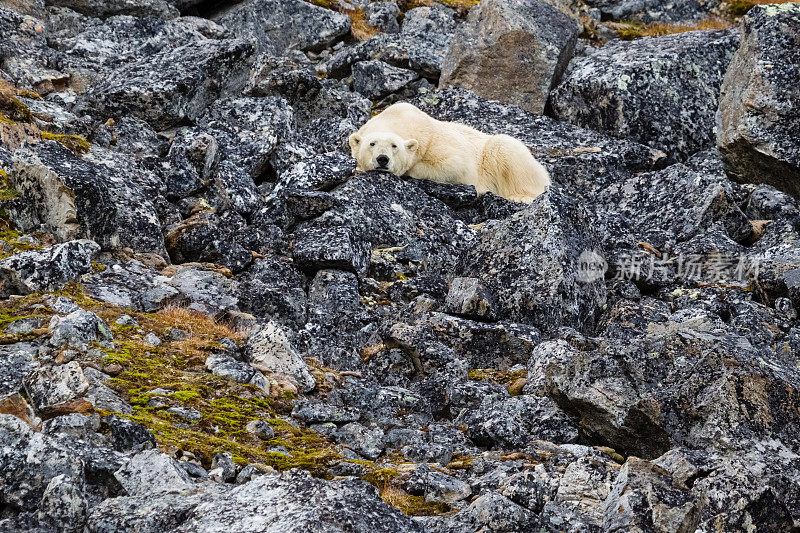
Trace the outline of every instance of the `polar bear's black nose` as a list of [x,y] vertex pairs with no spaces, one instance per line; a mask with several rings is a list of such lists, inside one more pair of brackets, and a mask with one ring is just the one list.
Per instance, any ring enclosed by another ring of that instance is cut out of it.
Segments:
[[379,167],[383,168],[387,168],[389,161],[389,157],[385,155],[379,155],[376,159],[376,161]]

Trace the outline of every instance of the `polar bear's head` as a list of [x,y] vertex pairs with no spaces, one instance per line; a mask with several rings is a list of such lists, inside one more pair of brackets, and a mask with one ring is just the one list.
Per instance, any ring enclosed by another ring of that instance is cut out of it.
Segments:
[[348,138],[353,157],[358,161],[357,169],[361,171],[376,170],[385,170],[399,176],[405,174],[413,165],[414,156],[418,147],[418,141],[414,139],[405,139],[391,132],[378,132],[366,134],[362,137],[358,132],[353,134]]

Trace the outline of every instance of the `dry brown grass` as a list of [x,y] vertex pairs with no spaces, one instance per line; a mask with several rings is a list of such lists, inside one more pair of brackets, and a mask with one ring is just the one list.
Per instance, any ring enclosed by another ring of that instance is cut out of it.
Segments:
[[170,305],[148,317],[153,322],[153,326],[159,329],[177,328],[185,331],[189,334],[186,339],[174,343],[175,347],[187,355],[204,355],[210,342],[226,336],[236,342],[242,340],[243,334],[237,331],[229,324],[215,319],[202,313],[183,307]]
[[633,22],[619,23],[608,23],[609,26],[618,31],[622,40],[632,40],[644,37],[653,37],[694,31],[728,29],[734,25],[731,22],[721,19],[714,18],[701,21],[693,25],[675,25],[664,23],[653,23],[645,25],[640,23]]

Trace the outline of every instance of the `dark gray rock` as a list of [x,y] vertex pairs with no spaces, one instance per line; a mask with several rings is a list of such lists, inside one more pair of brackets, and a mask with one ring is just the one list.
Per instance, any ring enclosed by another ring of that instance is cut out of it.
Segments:
[[800,7],[792,3],[776,6],[766,6],[753,8],[743,19],[741,45],[725,75],[719,106],[720,116],[717,142],[727,171],[732,179],[745,183],[766,183],[800,198],[800,150],[797,140],[800,135],[800,89],[797,84],[790,82],[800,76],[800,52],[796,44],[800,38]]
[[605,513],[603,525],[606,530],[618,529],[635,532],[650,531],[654,528],[664,531],[693,531],[698,527],[702,510],[706,502],[705,496],[695,494],[686,486],[674,479],[664,470],[653,463],[632,457],[623,465],[604,506]]
[[295,380],[302,391],[308,392],[316,388],[316,381],[303,360],[294,348],[288,336],[289,332],[274,322],[269,322],[254,329],[247,342],[246,351],[248,360],[256,369],[290,377]]
[[410,493],[424,496],[426,501],[435,501],[450,504],[466,499],[473,493],[469,484],[454,477],[430,468],[427,464],[423,463],[417,467],[404,484],[404,488]]
[[212,213],[201,213],[188,219],[181,224],[171,229],[165,236],[165,244],[170,257],[174,263],[201,262],[210,262],[223,265],[237,273],[245,269],[253,260],[252,252],[237,242],[233,234],[237,227],[224,223],[236,218],[236,216],[229,217],[225,220]]
[[128,0],[48,0],[48,5],[68,8],[88,16],[106,18],[118,15],[128,15],[136,17],[159,17],[165,19],[170,19],[179,16],[178,9],[165,0],[140,0],[136,1]]
[[39,367],[25,377],[24,383],[26,392],[36,410],[41,411],[49,407],[76,399],[87,393],[89,389],[89,385],[80,366],[77,362],[73,361],[63,365],[52,365]]
[[420,7],[407,11],[400,34],[381,33],[351,47],[346,47],[335,53],[327,63],[326,67],[329,75],[339,78],[346,77],[351,71],[352,65],[360,61],[371,60],[378,60],[400,68],[408,68],[419,72],[422,76],[434,79],[438,79],[446,52],[456,27],[453,10],[437,4],[432,7]]
[[800,230],[800,201],[778,190],[771,186],[762,184],[756,187],[750,195],[745,212],[748,217],[753,220],[786,220]]
[[590,0],[587,4],[598,10],[603,20],[611,19],[621,21],[636,21],[644,23],[660,22],[665,23],[690,25],[712,17],[719,7],[720,3],[718,0],[678,0],[667,5],[657,0]]
[[492,397],[485,399],[477,410],[459,416],[456,422],[467,426],[467,434],[478,445],[494,447],[507,450],[518,449],[535,440],[544,440],[556,443],[565,443],[574,442],[578,436],[578,431],[568,416],[549,399],[530,395],[522,395],[498,400]]
[[40,365],[36,359],[37,353],[37,349],[34,345],[27,343],[15,343],[7,345],[0,346],[0,398],[4,398],[22,390],[24,379],[34,370]]
[[272,255],[255,260],[251,266],[238,278],[238,297],[241,309],[258,317],[269,319],[288,326],[299,327],[305,323],[306,315],[306,279],[288,258]]
[[42,19],[10,9],[15,4],[0,6],[0,32],[3,36],[3,41],[0,45],[0,67],[10,81],[19,86],[40,91],[44,93],[52,91],[57,87],[65,87],[69,77],[56,69],[54,52],[47,45],[45,34],[46,23]]
[[397,33],[401,30],[398,23],[399,9],[397,5],[394,1],[378,1],[368,4],[365,10],[366,21],[369,25],[380,30],[385,33]]
[[354,235],[352,231],[345,227],[324,228],[309,226],[303,226],[296,232],[293,248],[293,254],[294,260],[298,267],[306,271],[313,272],[321,269],[332,268],[350,271],[363,276],[369,265],[370,248],[369,243]]
[[550,90],[557,85],[574,52],[580,27],[577,21],[551,5],[537,0],[486,0],[470,11],[466,22],[458,28],[442,65],[441,87],[466,87],[482,97],[517,105],[530,112],[540,114],[544,111]]
[[94,240],[105,250],[129,247],[138,252],[149,252],[165,255],[163,239],[157,213],[152,200],[157,191],[153,190],[153,177],[134,162],[105,152],[98,154],[96,160],[78,156],[57,142],[47,141],[17,150],[14,155],[14,168],[9,175],[14,186],[31,205],[31,213],[18,213],[18,226],[27,231],[42,229],[52,232],[62,241],[84,237]]
[[79,106],[81,111],[91,111],[98,119],[115,118],[130,115],[144,120],[157,129],[164,129],[196,120],[202,114],[206,107],[219,97],[241,91],[249,79],[255,51],[252,43],[242,40],[211,40],[205,39],[192,42],[173,49],[168,49],[123,66],[109,73],[88,90]]
[[334,436],[336,441],[346,446],[360,455],[372,460],[377,459],[381,454],[385,446],[384,441],[384,432],[379,428],[375,428],[369,429],[357,422],[351,422],[338,429]]
[[606,300],[605,286],[602,274],[584,270],[583,264],[586,254],[592,254],[602,260],[602,250],[592,231],[591,221],[581,204],[560,190],[551,189],[535,200],[531,207],[514,215],[506,220],[487,223],[479,233],[475,243],[465,250],[454,273],[460,277],[475,278],[494,297],[494,313],[500,318],[530,324],[549,331],[563,325],[590,330],[594,325],[596,315]]
[[215,16],[214,20],[227,28],[234,35],[240,38],[255,39],[261,50],[284,55],[289,49],[310,50],[317,50],[327,47],[343,37],[350,29],[350,18],[331,9],[326,9],[301,0],[249,0],[232,7]]
[[85,347],[91,342],[98,340],[111,341],[112,335],[110,328],[94,313],[80,309],[64,316],[52,316],[48,327],[51,331],[50,344],[57,346]]
[[394,67],[378,60],[360,61],[352,65],[353,89],[367,98],[374,100],[382,98],[392,93],[399,91],[418,78],[418,74],[411,70]]
[[739,43],[739,33],[735,30],[689,32],[627,41],[614,41],[586,56],[574,60],[565,79],[550,95],[550,105],[556,118],[581,126],[605,132],[613,136],[630,139],[664,151],[672,160],[683,160],[695,152],[714,146],[716,138],[716,114],[723,77]]
[[101,249],[98,244],[90,240],[83,239],[69,242],[38,250],[21,253],[0,261],[0,279],[2,283],[0,294],[5,297],[11,294],[28,294],[32,292],[57,290],[61,288],[68,282],[72,281],[91,270],[91,257]]
[[113,474],[128,494],[132,496],[141,496],[150,493],[168,489],[173,490],[180,490],[190,487],[192,482],[188,474],[175,460],[155,449],[140,452],[132,457],[123,467]]
[[196,507],[188,514],[188,518],[174,533],[205,530],[211,533],[236,530],[244,528],[252,531],[297,533],[310,530],[329,533],[350,529],[354,531],[371,530],[377,533],[402,531],[412,533],[421,532],[422,528],[411,519],[382,501],[373,487],[359,480],[348,480],[331,482],[311,477],[307,472],[294,471],[283,475],[271,474],[260,476],[246,484],[232,490],[222,497]]
[[141,425],[127,419],[111,415],[104,417],[103,422],[108,426],[110,433],[110,439],[115,450],[122,452],[138,452],[147,449],[156,448],[157,444],[155,439],[151,432]]
[[256,370],[246,363],[239,361],[227,353],[213,353],[206,358],[205,364],[207,369],[214,375],[231,379],[238,383],[249,383],[254,377]]

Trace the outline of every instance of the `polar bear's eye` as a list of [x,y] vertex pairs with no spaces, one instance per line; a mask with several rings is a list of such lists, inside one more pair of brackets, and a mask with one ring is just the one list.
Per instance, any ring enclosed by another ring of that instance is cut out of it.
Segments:
[[372,147],[376,146],[375,145],[375,142],[371,142],[370,145]]
[[392,148],[395,149],[397,148],[397,145],[396,144],[392,144]]

